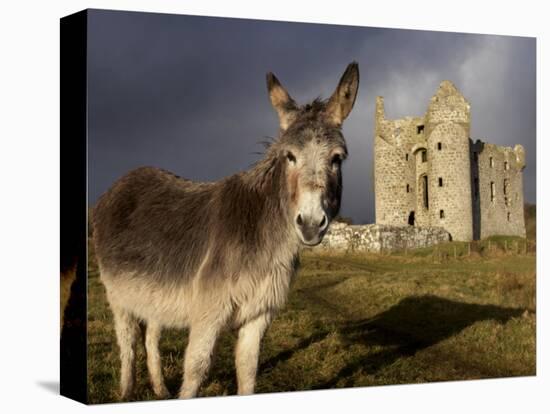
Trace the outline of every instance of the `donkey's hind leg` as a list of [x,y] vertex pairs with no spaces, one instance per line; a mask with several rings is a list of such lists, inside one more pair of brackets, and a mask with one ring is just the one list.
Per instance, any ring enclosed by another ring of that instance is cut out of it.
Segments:
[[135,383],[135,362],[137,341],[139,334],[139,327],[136,318],[129,312],[123,309],[117,307],[113,309],[116,334],[118,343],[120,350],[121,370],[120,377],[120,395],[121,399],[128,399],[132,394]]
[[257,369],[260,349],[260,342],[272,318],[270,314],[266,313],[248,322],[239,329],[238,338],[235,353],[235,362],[237,374],[238,390],[238,394],[243,395],[251,394],[254,392]]
[[145,345],[147,356],[147,365],[153,390],[156,396],[160,398],[169,398],[169,393],[165,385],[162,373],[162,368],[159,347],[159,342],[161,334],[161,326],[153,322],[148,322],[146,329]]

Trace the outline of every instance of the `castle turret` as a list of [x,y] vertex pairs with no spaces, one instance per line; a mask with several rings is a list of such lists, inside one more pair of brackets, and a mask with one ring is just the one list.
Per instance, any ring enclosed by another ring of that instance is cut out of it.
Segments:
[[443,81],[436,93],[431,99],[426,116],[427,156],[427,176],[429,195],[429,205],[427,209],[431,225],[444,227],[450,232],[453,240],[473,240],[472,196],[470,146],[470,104],[450,81]]
[[393,212],[397,211],[392,205],[393,194],[397,191],[396,187],[399,182],[399,177],[401,168],[399,164],[395,146],[395,129],[391,121],[385,119],[384,101],[383,97],[379,96],[376,99],[375,111],[374,152],[374,190],[376,195],[375,202],[375,210],[376,222],[380,224],[395,224],[395,218]]
[[376,123],[377,125],[379,120],[384,120],[385,116],[384,98],[382,96],[378,96],[376,97],[375,118]]
[[519,144],[518,144],[514,146],[513,150],[516,158],[517,168],[518,170],[522,171],[525,167],[525,150],[523,146]]

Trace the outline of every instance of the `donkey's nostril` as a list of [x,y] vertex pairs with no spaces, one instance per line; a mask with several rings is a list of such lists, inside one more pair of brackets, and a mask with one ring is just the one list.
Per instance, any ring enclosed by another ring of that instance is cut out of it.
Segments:
[[319,225],[320,228],[324,228],[325,225],[327,221],[326,215],[324,215],[322,220]]
[[301,226],[303,223],[302,217],[300,213],[297,217],[296,221],[299,226]]

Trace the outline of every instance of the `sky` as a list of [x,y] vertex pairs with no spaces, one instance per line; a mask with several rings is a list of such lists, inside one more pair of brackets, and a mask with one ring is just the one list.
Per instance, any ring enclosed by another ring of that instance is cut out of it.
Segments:
[[441,80],[451,80],[471,104],[471,138],[510,147],[521,143],[526,149],[527,165],[524,171],[525,202],[536,203],[536,42],[534,38],[267,21],[162,14],[91,10],[88,23],[88,97],[89,201],[91,205],[118,178],[131,169],[146,165],[164,168],[186,178],[202,181],[216,180],[248,168],[261,157],[262,141],[278,134],[278,120],[267,95],[265,79],[266,72],[273,71],[293,98],[303,104],[317,97],[329,98],[348,63],[358,61],[361,79],[355,106],[342,128],[350,154],[343,167],[344,188],[341,214],[358,223],[374,223],[373,162],[374,107],[376,96],[384,96],[387,119],[423,115]]

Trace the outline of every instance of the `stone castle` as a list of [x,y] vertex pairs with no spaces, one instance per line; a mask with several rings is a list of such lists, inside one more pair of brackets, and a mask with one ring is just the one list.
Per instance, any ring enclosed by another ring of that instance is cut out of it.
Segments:
[[503,147],[470,139],[470,104],[450,81],[443,81],[430,101],[427,111],[423,116],[391,120],[385,118],[383,97],[377,97],[375,116],[374,160],[375,208],[376,224],[401,226],[405,225],[442,227],[449,232],[453,240],[466,241],[482,239],[492,235],[514,235],[525,237],[523,185],[523,170],[525,166],[525,154],[523,146]]

